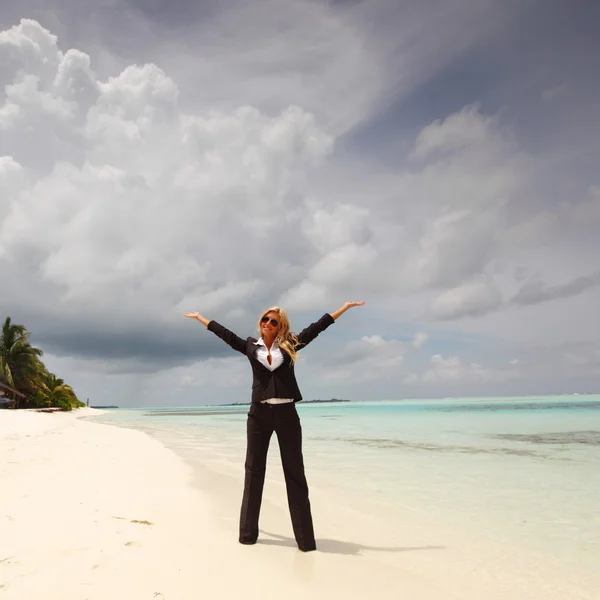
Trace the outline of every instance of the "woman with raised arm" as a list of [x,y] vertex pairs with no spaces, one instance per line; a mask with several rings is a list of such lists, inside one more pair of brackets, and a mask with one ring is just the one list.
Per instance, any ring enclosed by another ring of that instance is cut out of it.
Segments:
[[279,307],[272,307],[262,314],[258,322],[258,339],[250,337],[244,340],[215,321],[206,318],[197,312],[186,312],[185,316],[199,321],[234,349],[246,356],[250,362],[253,373],[252,398],[247,421],[247,448],[245,466],[245,481],[241,511],[239,541],[243,544],[256,544],[259,532],[259,516],[266,470],[267,453],[271,436],[274,431],[278,439],[287,492],[288,502],[295,538],[300,550],[306,552],[316,549],[307,481],[305,476],[302,451],[302,433],[300,421],[295,406],[302,398],[295,376],[294,367],[298,351],[306,346],[350,308],[364,305],[364,301],[348,302],[331,314],[327,313],[296,335],[290,331],[290,324],[286,311]]

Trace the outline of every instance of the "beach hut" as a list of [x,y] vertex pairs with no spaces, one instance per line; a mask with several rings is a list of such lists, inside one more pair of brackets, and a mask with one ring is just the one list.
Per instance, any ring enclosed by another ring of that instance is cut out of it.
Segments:
[[18,391],[5,384],[0,382],[0,409],[16,409],[19,399],[25,398],[25,395]]

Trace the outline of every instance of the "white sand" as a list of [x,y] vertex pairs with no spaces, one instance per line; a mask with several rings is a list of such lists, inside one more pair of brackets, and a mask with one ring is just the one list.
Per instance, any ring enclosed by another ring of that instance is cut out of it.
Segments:
[[[193,479],[191,468],[159,442],[141,432],[93,423],[76,417],[93,413],[93,409],[82,409],[73,413],[42,414],[28,411],[0,411],[0,598],[8,600],[139,600],[236,599],[357,598],[422,600],[547,598],[556,597],[530,579],[526,590],[512,582],[498,581],[477,564],[462,564],[459,552],[434,547],[438,537],[416,525],[407,528],[407,542],[400,547],[387,547],[384,533],[369,528],[369,519],[352,517],[351,510],[339,515],[345,509],[316,491],[318,552],[302,554],[291,543],[289,517],[281,507],[270,507],[267,496],[261,522],[266,532],[255,547],[237,544],[237,512],[240,490],[216,478]],[[588,598],[586,594],[560,592],[560,598]],[[515,587],[524,593],[515,596]]]

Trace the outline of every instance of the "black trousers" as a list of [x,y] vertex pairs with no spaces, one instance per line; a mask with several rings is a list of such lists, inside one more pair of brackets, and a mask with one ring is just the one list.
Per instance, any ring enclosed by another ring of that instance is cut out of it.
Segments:
[[302,451],[302,431],[300,421],[294,403],[278,404],[252,403],[248,414],[247,427],[247,450],[245,466],[245,480],[240,519],[240,534],[239,541],[244,544],[256,543],[259,532],[258,523],[265,477],[268,447],[273,431],[277,435],[287,491],[288,502],[295,539],[300,550],[307,551],[316,549],[307,482],[305,476]]

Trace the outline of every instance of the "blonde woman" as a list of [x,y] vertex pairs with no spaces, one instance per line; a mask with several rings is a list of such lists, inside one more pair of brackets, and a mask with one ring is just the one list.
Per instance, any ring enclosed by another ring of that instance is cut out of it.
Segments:
[[250,337],[244,340],[215,321],[207,319],[197,312],[186,312],[185,316],[199,321],[234,349],[248,357],[253,373],[252,398],[247,421],[247,448],[245,466],[245,481],[241,511],[239,541],[243,544],[256,544],[259,532],[259,516],[266,469],[267,452],[273,431],[277,435],[287,491],[288,502],[295,538],[300,550],[306,552],[316,549],[307,481],[305,476],[302,451],[302,429],[295,405],[302,397],[295,377],[294,366],[299,351],[306,346],[350,308],[364,305],[364,301],[346,303],[333,313],[327,313],[296,335],[291,332],[289,319],[285,310],[279,307],[272,307],[263,312],[258,321],[258,338]]

